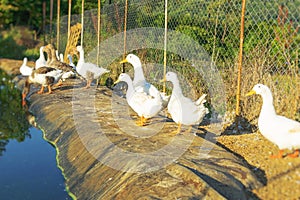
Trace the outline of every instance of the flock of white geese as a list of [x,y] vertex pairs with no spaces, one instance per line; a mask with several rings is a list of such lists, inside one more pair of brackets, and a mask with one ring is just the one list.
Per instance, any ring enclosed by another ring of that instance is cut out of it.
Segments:
[[[173,86],[171,95],[167,96],[162,93],[145,79],[141,61],[135,54],[128,54],[126,58],[119,63],[129,62],[134,68],[134,76],[133,80],[127,73],[121,73],[116,83],[121,81],[126,82],[128,86],[126,94],[126,100],[128,104],[139,117],[139,120],[135,123],[139,126],[145,126],[147,123],[147,119],[154,117],[167,106],[167,109],[171,116],[174,122],[178,124],[177,134],[181,132],[181,125],[190,125],[189,131],[192,125],[199,125],[209,110],[205,107],[206,97],[204,93],[198,100],[193,101],[183,95],[177,74],[173,72],[167,72],[165,77],[160,81],[170,81]],[[48,93],[52,92],[51,86],[56,85],[60,85],[62,80],[73,77],[78,74],[86,80],[86,84],[85,88],[89,88],[93,80],[98,79],[103,73],[109,73],[109,71],[92,63],[85,62],[84,57],[84,51],[82,46],[77,46],[76,49],[79,54],[77,65],[72,62],[72,57],[68,54],[69,64],[63,62],[62,57],[58,55],[53,45],[49,44],[40,48],[40,56],[35,62],[35,68],[27,67],[27,58],[24,58],[23,64],[20,68],[20,73],[26,77],[25,85],[22,94],[22,104],[25,104],[25,99],[30,89],[32,83],[41,84],[41,89],[37,92],[41,95],[44,91],[44,87],[48,87]],[[294,150],[286,156],[295,158],[299,156],[300,142],[300,122],[276,114],[271,91],[266,85],[260,84],[256,84],[253,88],[246,96],[257,94],[262,95],[263,103],[258,121],[258,128],[263,136],[278,146],[280,152],[276,155],[272,155],[273,158],[281,158],[285,157],[284,152],[285,149]],[[45,59],[44,52],[47,54],[47,60]]]

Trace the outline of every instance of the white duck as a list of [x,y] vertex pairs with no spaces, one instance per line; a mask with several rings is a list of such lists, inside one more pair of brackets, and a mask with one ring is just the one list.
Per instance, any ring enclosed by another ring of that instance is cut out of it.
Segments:
[[292,157],[299,157],[300,139],[300,123],[296,121],[287,118],[283,116],[277,115],[273,103],[273,99],[271,91],[266,85],[260,84],[256,84],[251,91],[246,94],[246,96],[251,96],[249,95],[257,94],[261,95],[263,100],[263,104],[261,110],[258,120],[258,127],[262,135],[273,143],[277,145],[279,149],[279,154],[270,156],[273,158],[283,158],[284,149],[294,149],[295,151],[287,156]]
[[172,117],[173,121],[178,124],[178,128],[176,132],[177,133],[179,133],[181,129],[181,125],[190,125],[189,131],[191,129],[191,125],[195,125],[200,123],[208,112],[208,109],[204,106],[206,94],[203,94],[198,100],[194,102],[189,98],[185,97],[182,93],[178,78],[176,73],[172,72],[168,72],[166,75],[166,81],[171,81],[173,85],[172,93],[168,104],[168,111]]
[[121,75],[120,73],[118,80],[115,82],[118,82],[123,81],[127,83],[128,87],[126,94],[126,99],[129,106],[137,113],[140,118],[140,121],[136,123],[138,124],[136,125],[143,126],[144,126],[149,118],[151,118],[156,115],[160,112],[162,108],[162,104],[161,99],[159,96],[152,96],[148,95],[144,92],[140,92],[136,91],[133,85],[133,82],[128,74],[124,73],[122,73]]
[[167,105],[167,103],[169,99],[169,97],[164,95],[163,93],[159,92],[157,88],[153,85],[146,81],[142,67],[141,61],[140,61],[139,57],[133,54],[128,54],[125,59],[120,62],[121,63],[125,63],[127,62],[131,64],[134,68],[134,74],[133,85],[136,91],[143,92],[147,93],[148,95],[155,96],[160,96],[163,105]]
[[102,74],[107,73],[110,71],[94,64],[93,63],[85,62],[84,57],[84,51],[82,46],[77,46],[76,49],[79,53],[79,59],[77,63],[76,70],[78,74],[79,74],[87,80],[87,83],[85,88],[89,88],[91,84],[91,83],[94,79],[98,79]]
[[38,59],[36,60],[35,65],[35,69],[39,69],[38,68],[46,66],[46,60],[43,52],[44,46],[41,46],[39,51],[40,53],[40,55]]
[[28,66],[27,65],[28,60],[27,57],[24,57],[23,62],[19,69],[21,74],[24,76],[30,76],[33,70],[34,69]]
[[56,68],[46,67],[40,67],[40,68],[33,70],[32,74],[26,79],[24,88],[22,94],[22,104],[25,105],[25,99],[30,90],[30,85],[34,83],[40,84],[41,86],[41,88],[38,94],[42,94],[44,91],[44,87],[48,87],[48,94],[52,93],[51,85],[56,84],[63,74],[62,70],[54,69]]

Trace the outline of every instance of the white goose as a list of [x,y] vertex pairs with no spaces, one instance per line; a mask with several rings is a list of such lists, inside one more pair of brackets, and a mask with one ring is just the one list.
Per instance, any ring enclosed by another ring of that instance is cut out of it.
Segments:
[[87,83],[85,88],[89,88],[91,84],[91,82],[95,79],[99,79],[99,78],[102,74],[107,73],[110,71],[94,64],[93,63],[85,62],[84,57],[84,51],[82,46],[77,46],[76,48],[79,53],[79,59],[77,63],[76,70],[78,73],[79,74],[87,80]]
[[133,66],[134,70],[134,74],[133,85],[136,91],[140,92],[144,92],[151,96],[160,97],[163,104],[164,105],[166,105],[169,99],[169,97],[165,96],[163,93],[159,92],[157,88],[153,85],[146,81],[142,67],[141,61],[140,61],[139,57],[133,54],[128,54],[125,59],[120,62],[120,63],[124,63],[128,62],[129,63]]
[[204,106],[206,94],[203,94],[198,100],[194,102],[189,98],[185,97],[182,93],[178,78],[176,73],[172,72],[168,72],[166,75],[166,81],[171,81],[173,85],[172,93],[168,104],[168,111],[171,115],[174,122],[178,124],[178,128],[176,132],[177,133],[179,133],[181,129],[182,124],[186,125],[190,125],[189,131],[191,129],[191,125],[195,125],[200,123],[208,112],[208,109]]
[[40,68],[33,70],[32,74],[26,78],[25,85],[22,94],[22,105],[25,105],[25,99],[30,90],[30,85],[34,83],[42,85],[41,86],[41,88],[38,94],[42,94],[44,91],[44,87],[48,87],[48,94],[52,93],[52,91],[51,86],[56,83],[58,82],[58,81],[61,77],[63,75],[62,70],[54,69],[56,68],[46,67],[40,67]]
[[46,60],[43,52],[44,46],[41,46],[39,52],[40,54],[38,59],[36,60],[35,65],[35,69],[39,69],[38,68],[46,66]]
[[34,69],[28,66],[27,65],[28,60],[27,57],[24,57],[23,62],[19,69],[21,74],[24,76],[30,76],[33,70]]
[[270,156],[273,158],[283,158],[284,149],[291,149],[296,150],[287,156],[292,157],[299,157],[300,139],[300,123],[296,121],[287,118],[283,116],[277,115],[273,103],[273,99],[271,91],[266,85],[260,84],[256,84],[251,91],[246,94],[246,96],[251,96],[249,95],[257,94],[261,95],[263,100],[263,104],[261,110],[258,120],[258,127],[262,135],[273,143],[277,145],[279,149],[279,154]]
[[136,123],[139,126],[144,126],[149,118],[151,118],[156,115],[160,112],[162,108],[162,104],[161,100],[159,96],[152,96],[148,95],[144,92],[140,92],[136,91],[133,85],[133,82],[128,74],[124,73],[120,74],[118,79],[115,83],[122,81],[126,82],[128,86],[128,88],[126,94],[126,99],[129,106],[137,113],[140,118],[140,121]]
[[[47,53],[48,60],[47,61],[47,66],[54,68],[59,69],[63,71],[62,80],[66,80],[65,79],[74,77],[75,75],[74,69],[69,65],[66,63],[62,62],[57,59],[56,54],[57,50],[55,50],[54,46],[51,44],[49,44],[42,50]],[[61,83],[58,84],[61,85]]]

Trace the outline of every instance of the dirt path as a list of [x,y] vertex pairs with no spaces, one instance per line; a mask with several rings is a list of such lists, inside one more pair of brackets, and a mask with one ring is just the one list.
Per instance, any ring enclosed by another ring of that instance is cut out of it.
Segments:
[[241,135],[225,135],[218,137],[217,141],[224,147],[231,151],[245,161],[252,165],[251,169],[257,176],[264,185],[263,187],[254,190],[254,192],[259,198],[264,199],[300,199],[300,158],[292,158],[286,157],[282,159],[271,159],[270,155],[278,153],[278,148],[273,144],[264,138],[258,131],[254,133]]

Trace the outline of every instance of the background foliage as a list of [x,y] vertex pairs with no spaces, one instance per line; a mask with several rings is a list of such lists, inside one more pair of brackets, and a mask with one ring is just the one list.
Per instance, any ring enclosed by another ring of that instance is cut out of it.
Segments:
[[[300,36],[299,31],[300,11],[300,1],[293,1],[273,0],[265,1],[253,0],[246,3],[244,51],[242,78],[242,95],[252,88],[254,84],[259,82],[269,85],[275,97],[274,103],[277,111],[281,114],[300,120],[299,106],[300,108],[299,52]],[[175,30],[189,36],[199,43],[209,54],[213,62],[218,68],[223,78],[226,89],[227,118],[234,116],[237,72],[237,57],[239,50],[239,42],[241,7],[241,0],[221,0],[217,1],[195,0],[180,1],[176,0],[168,0],[168,29]],[[38,53],[38,47],[33,52],[26,42],[21,42],[23,34],[18,29],[14,29],[15,26],[23,26],[30,27],[29,31],[34,30],[38,40],[48,44],[51,37],[56,37],[56,1],[54,1],[53,16],[53,26],[51,34],[49,27],[42,32],[41,25],[43,20],[42,13],[42,3],[31,0],[19,0],[12,2],[5,0],[1,0],[0,8],[1,14],[0,27],[7,32],[2,33],[0,41],[6,47],[15,49],[10,51],[0,50],[0,57],[7,57],[8,53],[11,57],[20,58],[26,55],[34,59]],[[128,7],[127,30],[144,27],[164,27],[164,0],[131,0]],[[125,1],[115,0],[101,0],[101,40],[103,41],[112,36],[123,31],[124,25],[124,11]],[[97,1],[85,0],[85,7],[84,38],[83,43],[87,53],[94,48],[97,40]],[[191,77],[192,86],[198,93],[207,92],[207,87],[201,77],[194,76],[190,64],[176,55],[167,53],[167,65],[177,69],[185,77]],[[256,119],[260,108],[260,100],[254,98],[242,98],[241,105],[242,116],[251,121]],[[150,62],[163,64],[163,52],[159,50],[143,49],[136,52],[144,63]],[[62,53],[66,44],[67,22],[67,0],[61,0],[60,45]],[[71,24],[81,23],[81,0],[74,0],[72,4],[72,11]],[[46,21],[49,25],[49,1],[47,1],[47,14]],[[145,70],[151,78],[151,68]],[[34,45],[40,46],[41,42]],[[35,12],[30,12],[34,8]],[[169,43],[170,46],[176,44]]]

